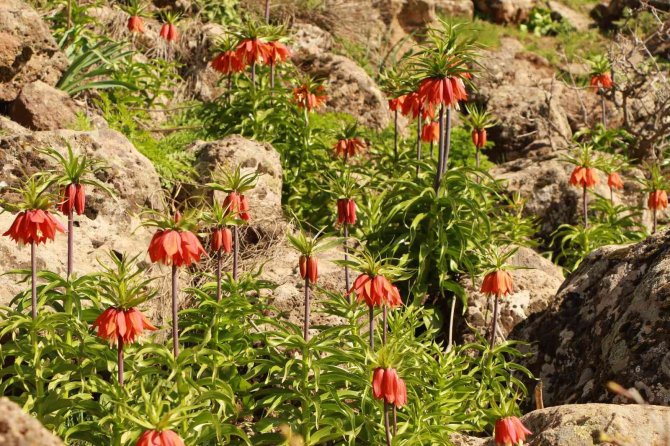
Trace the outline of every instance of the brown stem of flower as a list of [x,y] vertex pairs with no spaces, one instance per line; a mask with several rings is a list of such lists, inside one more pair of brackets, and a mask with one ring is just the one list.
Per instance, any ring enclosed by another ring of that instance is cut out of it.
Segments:
[[391,446],[392,445],[391,438],[391,433],[389,419],[389,404],[385,402],[384,405],[384,422],[385,430],[386,442],[387,446]]
[[[479,147],[476,147],[476,169],[479,170],[480,166],[480,151]],[[479,184],[481,180],[481,179],[478,175],[477,177],[477,184]]]
[[394,404],[393,409],[393,434],[394,436],[397,435],[397,408]]
[[388,309],[386,305],[384,305],[383,308],[383,326],[382,343],[384,346],[387,342],[388,322]]
[[397,162],[398,158],[398,146],[399,142],[398,125],[398,111],[397,108],[394,112],[394,158]]
[[266,0],[265,3],[265,20],[269,25],[270,19],[270,0]]
[[67,244],[68,242],[67,263],[67,276],[69,279],[73,271],[74,242],[74,212],[75,211],[71,210],[68,215],[68,236]]
[[443,155],[444,133],[444,107],[440,105],[439,118],[439,135],[437,151],[438,153],[438,161],[435,175],[434,184],[434,189],[436,193],[438,192],[441,180],[441,176],[442,168],[444,161]]
[[239,246],[239,240],[238,227],[233,225],[233,272],[232,272],[234,280],[237,280],[238,274],[238,268]]
[[178,269],[176,265],[172,265],[172,311],[173,333],[173,349],[174,357],[177,358],[179,354],[179,339],[178,316],[177,312],[178,308],[177,298],[178,278]]
[[494,300],[493,320],[492,327],[492,331],[491,335],[490,344],[491,349],[493,349],[495,345],[495,343],[497,331],[498,315],[499,307],[498,297],[497,296],[493,296]]
[[251,79],[252,85],[255,89],[256,68],[256,63],[254,60],[251,65]]
[[[344,252],[344,258],[345,262],[348,261],[348,252],[349,254],[348,245],[348,239],[349,233],[348,228],[348,224],[345,222],[343,226],[344,234],[343,246]],[[345,274],[345,292],[349,292],[350,286],[349,267],[345,264],[344,270]]]
[[369,342],[371,350],[374,350],[374,336],[375,324],[374,307],[370,305],[369,310]]
[[583,188],[583,205],[584,223],[584,227],[587,228],[588,226],[588,203],[587,188],[585,185]]
[[226,93],[227,97],[227,102],[230,103],[232,99],[232,73],[229,73],[228,76]]
[[602,124],[606,129],[607,124],[606,109],[606,101],[605,94],[604,90],[601,90],[601,99],[602,119]]
[[657,225],[657,211],[655,207],[654,206],[652,214],[653,216],[652,234],[654,234],[656,233]]
[[610,189],[610,200],[612,204],[614,203],[613,196],[613,190],[610,186],[609,191]]
[[37,290],[36,285],[37,280],[36,263],[36,245],[34,241],[31,244],[31,313],[32,319],[36,319],[37,315]]
[[216,278],[217,284],[216,290],[217,302],[220,302],[222,298],[222,291],[221,287],[222,283],[222,252],[220,248],[217,252],[216,265]]
[[[417,120],[417,136],[416,151],[417,161],[421,161],[421,132],[422,116],[421,118],[422,111],[420,107],[419,109],[419,114]],[[418,178],[420,172],[420,168],[419,164],[418,165],[417,163],[416,174]]]
[[124,355],[123,350],[124,352],[124,347],[123,338],[120,336],[118,336],[117,360],[118,368],[118,381],[120,386],[123,387],[124,385]]
[[455,295],[452,299],[450,315],[449,333],[448,336],[448,344],[447,351],[450,351],[453,345],[453,332],[454,326],[455,312],[456,300]]
[[270,64],[270,85],[271,89],[270,94],[272,97],[275,84],[275,66],[274,64]]
[[304,321],[303,332],[304,340],[307,341],[309,340],[310,316],[310,299],[309,276],[306,274],[304,286],[305,287],[304,294]]
[[67,5],[67,27],[69,30],[72,26],[72,0],[68,0]]
[[452,111],[451,106],[448,106],[446,116],[446,131],[445,129],[446,134],[445,136],[444,159],[440,176],[443,176],[448,168],[448,164],[450,152],[451,142],[451,132],[452,118],[451,120]]

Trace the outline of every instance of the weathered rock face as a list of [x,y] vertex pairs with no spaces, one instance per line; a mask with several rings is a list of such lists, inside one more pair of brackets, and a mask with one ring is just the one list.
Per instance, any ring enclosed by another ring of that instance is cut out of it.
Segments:
[[26,83],[40,80],[49,85],[55,85],[62,73],[68,67],[68,61],[64,54],[60,51],[47,26],[37,13],[25,2],[18,0],[3,0],[0,4],[0,101],[13,101]]
[[556,298],[546,310],[536,314],[515,328],[511,337],[532,342],[531,350],[533,354],[526,361],[526,365],[544,382],[545,402],[550,405],[584,402],[598,402],[617,401],[621,398],[607,392],[604,385],[612,379],[625,387],[635,387],[648,402],[655,404],[670,404],[670,292],[667,285],[670,274],[670,240],[666,231],[634,245],[604,247],[590,254],[560,288]]
[[[523,424],[533,433],[523,444],[529,446],[593,446],[606,444],[631,445],[665,445],[670,437],[668,422],[670,418],[670,408],[666,407],[645,405],[580,404],[552,407],[531,412],[521,418]],[[452,439],[456,446],[494,446],[494,440],[456,435]]]
[[[37,171],[55,167],[37,150],[50,147],[65,153],[67,140],[75,151],[103,161],[108,167],[98,175],[98,180],[105,184],[116,193],[116,198],[110,198],[101,191],[89,188],[86,214],[76,218],[75,235],[75,268],[78,274],[88,273],[99,269],[97,259],[103,259],[110,249],[134,255],[143,253],[148,245],[151,235],[149,231],[140,227],[140,222],[136,215],[140,207],[157,200],[160,187],[159,177],[149,160],[137,152],[129,141],[121,134],[112,130],[104,130],[89,132],[64,131],[25,133],[0,136],[1,197],[11,202],[16,198],[5,187],[18,185],[21,179]],[[59,234],[54,242],[38,248],[38,267],[64,274],[66,270],[67,236]],[[29,267],[30,257],[28,248],[18,246],[7,237],[0,237],[0,271],[5,272],[11,269]],[[0,303],[5,304],[17,293],[24,290],[25,284],[16,284],[16,277],[4,275],[0,277]],[[10,212],[0,214],[1,233],[8,229],[14,217]],[[61,216],[57,216],[62,223],[66,220]]]
[[[551,155],[528,159],[521,159],[499,165],[490,170],[492,177],[505,181],[507,192],[518,193],[525,202],[524,214],[530,217],[540,217],[539,235],[549,241],[553,232],[562,224],[575,224],[581,221],[582,190],[569,184],[569,179],[574,166],[560,159],[566,152],[561,151]],[[646,204],[639,183],[633,179],[642,177],[642,173],[635,168],[628,172],[621,172],[625,187],[623,191],[615,192],[613,197],[615,204],[623,204],[645,208]],[[595,193],[605,197],[609,197],[606,174],[598,172],[599,183],[594,189]],[[646,222],[650,218],[646,211],[642,220]]]
[[517,24],[527,20],[530,12],[536,4],[536,0],[474,0],[475,10],[487,17],[494,22],[503,24],[512,23]]
[[43,427],[39,422],[23,412],[19,406],[5,398],[0,398],[0,444],[4,446],[31,446],[35,445],[44,446],[64,446],[64,443]]
[[56,130],[70,127],[77,120],[77,106],[68,94],[40,81],[36,81],[25,85],[17,98],[11,105],[9,116],[16,122],[32,130]]
[[550,0],[548,3],[549,8],[553,13],[558,15],[563,20],[569,24],[578,31],[586,31],[592,24],[591,20],[585,15],[555,0]]
[[[564,279],[561,270],[550,261],[529,248],[521,247],[514,256],[510,257],[510,265],[522,268],[511,270],[515,292],[500,300],[500,306],[499,333],[506,337],[520,323],[531,315],[544,310],[549,306]],[[468,324],[476,329],[482,334],[490,332],[493,308],[493,301],[478,291],[481,284],[481,280],[477,280],[475,288],[469,287],[468,291],[468,306],[466,310],[465,319]]]

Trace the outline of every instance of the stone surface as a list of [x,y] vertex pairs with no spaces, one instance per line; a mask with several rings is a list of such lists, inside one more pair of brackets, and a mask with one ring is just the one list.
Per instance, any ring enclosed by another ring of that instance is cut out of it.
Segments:
[[474,0],[475,10],[495,23],[505,24],[512,23],[517,24],[525,21],[528,17],[530,12],[536,4],[536,0]]
[[68,67],[68,61],[64,54],[60,51],[47,26],[36,11],[31,8],[27,3],[19,0],[3,0],[0,4],[0,101],[13,101],[26,83],[40,80],[49,85],[55,85],[62,73]]
[[474,14],[474,4],[472,0],[435,0],[435,10],[438,15],[442,15],[446,17],[465,17],[472,18]]
[[64,443],[47,430],[36,420],[22,411],[20,407],[6,398],[0,398],[0,445],[5,446],[64,446]]
[[634,245],[604,247],[591,253],[561,287],[554,301],[545,311],[535,314],[514,329],[510,337],[531,342],[530,350],[532,355],[525,359],[525,365],[544,382],[545,404],[552,405],[573,403],[621,401],[622,397],[609,393],[604,386],[612,379],[625,387],[635,387],[646,400],[653,404],[670,405],[670,301],[670,289],[667,285],[670,278],[670,234],[665,231]]
[[56,130],[70,127],[77,119],[77,106],[68,94],[40,81],[36,81],[25,85],[17,98],[11,105],[9,114],[12,120],[32,130]]
[[[581,221],[582,190],[569,184],[569,178],[575,166],[562,160],[567,153],[562,150],[553,154],[532,158],[520,159],[502,164],[493,168],[490,172],[493,177],[506,182],[506,190],[510,193],[518,193],[525,202],[523,211],[526,216],[539,218],[539,235],[547,241],[551,239],[551,234],[562,224],[575,224]],[[642,209],[646,208],[646,199],[636,178],[642,177],[642,173],[635,168],[621,173],[624,183],[624,191],[614,193],[614,203],[638,207]],[[598,172],[599,183],[594,189],[595,193],[605,197],[609,197],[606,174]],[[649,213],[645,211],[643,215],[643,222],[649,221]]]
[[[558,289],[563,282],[564,278],[560,268],[531,249],[520,247],[516,254],[510,258],[509,265],[521,268],[510,270],[514,285],[514,293],[500,300],[499,334],[507,337],[514,327],[526,319],[531,315],[544,310],[550,305]],[[493,301],[478,291],[482,280],[478,279],[473,289],[471,281],[467,282],[468,304],[465,315],[465,319],[468,325],[478,330],[481,334],[490,333],[493,307]]]
[[548,3],[549,9],[560,16],[565,21],[578,31],[584,31],[588,30],[592,22],[589,17],[571,8],[556,0],[550,0]]
[[[18,198],[6,188],[18,186],[21,179],[38,171],[55,167],[37,150],[50,147],[65,153],[67,140],[76,152],[84,152],[108,165],[105,171],[98,175],[98,180],[116,192],[116,197],[110,198],[99,190],[88,188],[86,214],[76,218],[75,235],[75,268],[78,273],[88,273],[99,269],[97,259],[103,259],[111,249],[133,255],[140,254],[142,259],[152,234],[141,226],[137,214],[141,207],[157,201],[160,188],[159,177],[150,161],[140,154],[124,136],[114,130],[100,130],[91,132],[63,131],[24,133],[0,136],[0,176],[1,182],[0,197],[12,203]],[[55,242],[40,246],[37,251],[38,267],[64,274],[66,270],[67,237],[59,233]],[[0,237],[0,271],[5,272],[17,268],[28,268],[30,264],[29,248],[18,246],[7,237]],[[16,294],[25,289],[25,284],[17,284],[15,276],[0,275],[0,304],[5,304]],[[15,218],[9,211],[0,214],[0,232],[4,232]],[[64,223],[66,219],[58,214],[57,219]]]

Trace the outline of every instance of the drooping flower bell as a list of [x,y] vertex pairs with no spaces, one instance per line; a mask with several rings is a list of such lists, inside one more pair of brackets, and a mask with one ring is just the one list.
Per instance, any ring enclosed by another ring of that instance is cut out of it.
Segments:
[[388,100],[388,105],[390,110],[395,112],[396,111],[402,112],[402,107],[404,102],[406,98],[406,95],[401,95],[401,96],[394,98]]
[[74,210],[79,215],[83,214],[85,209],[85,188],[83,184],[71,184],[63,189],[62,193],[61,200],[58,204],[59,211],[65,215],[69,215]]
[[224,200],[223,205],[226,210],[226,214],[232,214],[237,216],[244,221],[248,221],[250,218],[248,211],[249,211],[249,207],[248,200],[246,196],[237,192],[233,191],[228,194]]
[[650,192],[647,203],[649,208],[655,210],[665,210],[668,206],[668,198],[667,194],[665,190],[657,190]]
[[267,43],[258,38],[248,38],[250,39],[245,39],[238,44],[235,50],[239,59],[246,65],[250,65],[258,63],[268,63],[272,47]]
[[434,143],[439,141],[439,124],[436,122],[431,122],[426,124],[422,127],[421,140],[428,143]]
[[394,368],[383,368],[379,367],[374,370],[372,383],[373,391],[373,395],[376,399],[383,400],[386,404],[393,405],[397,408],[400,408],[407,404],[407,395],[406,384],[398,375]]
[[57,219],[48,211],[40,209],[28,210],[18,213],[10,228],[2,234],[9,237],[16,242],[22,244],[29,244],[34,243],[38,244],[46,242],[48,240],[54,240],[57,232],[65,233],[65,229]]
[[298,107],[306,109],[308,111],[312,111],[324,105],[328,97],[325,93],[325,88],[321,85],[312,86],[305,84],[293,89],[293,98]]
[[337,221],[338,225],[344,224],[353,225],[356,223],[356,206],[355,202],[353,198],[342,198],[337,200]]
[[487,133],[486,129],[473,129],[471,133],[472,140],[474,145],[479,149],[484,148],[487,142]]
[[272,41],[267,44],[268,48],[268,52],[267,56],[264,61],[267,65],[271,65],[275,66],[279,63],[283,63],[290,57],[291,53],[290,49],[279,41]]
[[371,276],[367,274],[362,274],[358,276],[349,292],[355,294],[359,302],[365,301],[368,307],[380,306],[397,307],[402,305],[402,300],[398,289],[385,277],[381,275]]
[[299,259],[299,268],[301,276],[304,280],[306,277],[310,283],[315,284],[318,279],[318,261],[316,257],[311,255],[309,256],[301,255]]
[[366,141],[359,137],[354,137],[356,138],[341,139],[337,141],[333,148],[335,152],[336,156],[343,156],[352,157],[363,151],[367,146]]
[[514,291],[512,278],[509,272],[502,270],[497,270],[487,274],[484,278],[479,292],[490,295],[494,295],[499,298],[506,295],[510,294]]
[[420,113],[422,119],[434,119],[435,115],[435,107],[431,104],[424,102],[418,92],[412,92],[405,96],[405,98],[402,104],[402,114],[406,116],[410,116],[415,119],[419,117]]
[[135,308],[121,309],[123,308],[110,307],[100,314],[93,324],[93,328],[97,328],[97,335],[111,344],[116,345],[120,337],[125,344],[134,343],[144,330],[157,330],[143,314]]
[[444,78],[428,78],[423,80],[420,84],[418,92],[420,99],[423,103],[435,106],[442,104],[446,106],[450,106],[467,99],[467,94],[463,80],[458,77],[446,77]]
[[179,267],[192,265],[200,260],[205,251],[197,237],[191,231],[183,231],[172,229],[164,229],[156,232],[151,240],[148,251],[152,262],[158,262],[167,265],[173,265]]
[[211,240],[211,246],[213,251],[217,252],[221,250],[226,253],[232,252],[232,232],[229,228],[226,227],[222,228],[217,228],[212,231]]
[[624,188],[624,185],[621,176],[616,172],[611,172],[608,176],[607,183],[609,188],[614,189],[619,189],[619,190]]
[[576,186],[589,188],[594,186],[598,184],[599,180],[597,176],[594,168],[578,166],[576,166],[572,173],[569,181],[571,185]]
[[174,23],[164,23],[160,30],[159,36],[169,42],[173,42],[179,39],[179,31],[177,27]]
[[185,446],[184,441],[180,438],[178,434],[171,430],[155,431],[157,430],[150,430],[143,433],[138,440],[135,446]]
[[596,74],[591,77],[590,82],[590,86],[596,91],[600,88],[604,89],[608,89],[612,88],[614,84],[612,79],[610,73],[602,73],[600,74]]
[[127,27],[130,32],[139,33],[144,33],[145,29],[144,27],[144,23],[143,19],[139,16],[130,16],[127,23]]
[[513,416],[498,419],[495,424],[495,440],[496,446],[514,446],[523,445],[527,435],[531,435],[533,433],[527,429],[517,417]]
[[243,61],[241,61],[236,52],[232,50],[228,50],[221,53],[212,60],[211,65],[213,69],[225,75],[242,72],[245,68],[245,65]]

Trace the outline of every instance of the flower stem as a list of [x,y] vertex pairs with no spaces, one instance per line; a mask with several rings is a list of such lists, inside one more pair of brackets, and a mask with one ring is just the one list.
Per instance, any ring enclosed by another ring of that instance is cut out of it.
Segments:
[[265,3],[265,20],[269,25],[270,19],[270,0],[266,0]]
[[602,119],[602,124],[605,129],[607,125],[606,108],[606,103],[605,94],[604,90],[601,90],[601,99]]
[[124,347],[123,338],[120,336],[118,336],[117,362],[118,364],[118,381],[120,386],[123,387],[124,385],[124,364],[123,353]]
[[656,233],[657,223],[657,211],[655,207],[653,209],[652,215],[653,213],[653,219],[652,234],[654,234]]
[[74,211],[70,210],[68,217],[68,231],[67,238],[68,236],[67,244],[68,242],[67,263],[67,276],[69,279],[73,271],[74,242]]
[[[348,261],[348,238],[349,234],[348,229],[348,224],[345,222],[343,226],[344,234],[343,246],[344,250],[344,258],[345,262]],[[350,287],[349,267],[345,263],[345,292],[349,292]]]
[[614,204],[613,197],[613,190],[610,186],[609,190],[610,188],[610,200],[612,204]]
[[383,310],[383,334],[382,336],[383,344],[384,346],[387,342],[388,322],[388,309],[386,305],[384,305]]
[[444,153],[444,159],[440,176],[444,175],[448,167],[448,163],[449,159],[451,143],[451,132],[452,118],[451,120],[452,111],[451,106],[447,106],[446,123],[446,129]]
[[173,349],[174,357],[177,358],[179,353],[179,334],[177,308],[178,310],[177,299],[177,290],[178,270],[176,265],[172,265],[172,302],[173,336]]
[[444,107],[440,105],[439,118],[439,135],[437,153],[438,151],[438,160],[437,167],[435,175],[434,184],[434,189],[436,193],[438,192],[441,180],[441,176],[442,166],[444,162],[443,154],[444,134]]
[[251,77],[252,87],[255,88],[256,69],[256,61],[253,61],[251,65]]
[[304,288],[305,286],[304,295],[304,323],[303,332],[304,340],[307,341],[309,340],[310,316],[310,296],[309,281],[309,277],[306,274]]
[[37,315],[37,292],[36,285],[37,280],[36,275],[36,245],[34,241],[31,244],[31,310],[32,320],[36,319]]
[[495,345],[496,336],[498,319],[499,304],[497,296],[494,296],[494,309],[493,314],[492,331],[491,335],[490,344],[491,349],[493,349]]
[[394,158],[397,162],[398,158],[398,146],[399,142],[398,125],[398,111],[397,108],[394,112]]
[[239,240],[238,227],[234,225],[233,230],[233,268],[233,279],[237,281],[238,273],[238,268],[239,246]]
[[587,188],[585,185],[583,188],[583,205],[584,223],[584,227],[587,228],[588,226],[588,205]]
[[228,76],[227,84],[227,88],[226,92],[227,98],[226,98],[228,103],[230,103],[232,99],[232,73],[229,73]]
[[393,435],[395,436],[397,433],[397,408],[394,404],[393,409]]
[[270,94],[272,97],[275,84],[275,66],[276,65],[272,64],[270,66],[270,85],[271,89]]
[[220,302],[222,298],[222,291],[221,287],[222,283],[222,253],[220,248],[217,252],[216,265],[216,277],[217,285],[216,290],[217,302]]
[[369,342],[371,350],[374,350],[374,338],[375,322],[374,307],[370,306],[369,309]]
[[455,295],[452,299],[450,315],[449,333],[448,338],[448,344],[447,351],[451,351],[453,344],[453,332],[454,326],[455,312],[456,300]]
[[[420,107],[419,109],[419,115],[417,121],[417,138],[416,151],[417,161],[421,161],[421,126],[422,120],[421,113],[422,111]],[[421,165],[417,164],[416,173],[417,177],[419,176],[420,170],[420,166]]]
[[389,404],[385,402],[384,405],[384,421],[386,440],[386,444],[387,446],[391,446],[392,445],[391,438],[391,433],[389,419]]

